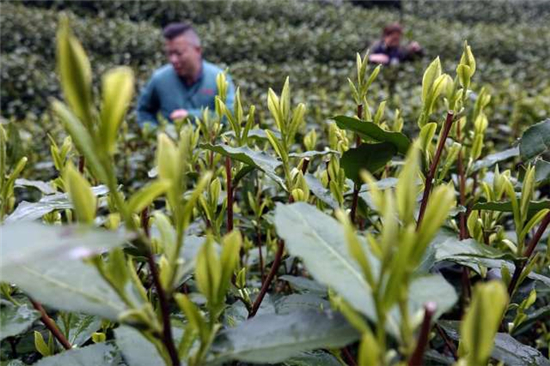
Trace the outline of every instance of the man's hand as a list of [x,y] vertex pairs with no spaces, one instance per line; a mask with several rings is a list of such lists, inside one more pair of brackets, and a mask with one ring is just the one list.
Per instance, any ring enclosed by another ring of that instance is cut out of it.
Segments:
[[173,121],[186,118],[189,114],[187,110],[183,109],[176,109],[178,110],[174,110],[170,115],[170,117]]
[[418,42],[414,41],[409,44],[408,48],[410,52],[414,52],[415,53],[421,51],[422,48],[421,47]]
[[389,57],[385,54],[380,53],[376,54],[373,54],[369,56],[369,60],[374,63],[383,64],[387,64],[389,61]]

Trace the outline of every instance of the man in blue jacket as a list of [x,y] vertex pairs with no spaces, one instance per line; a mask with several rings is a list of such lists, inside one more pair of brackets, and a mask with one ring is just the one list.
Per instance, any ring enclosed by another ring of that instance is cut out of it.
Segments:
[[[217,93],[216,76],[223,70],[202,58],[202,49],[200,39],[191,25],[184,23],[172,23],[164,28],[163,33],[165,40],[165,50],[169,63],[155,71],[140,95],[137,108],[137,119],[140,126],[148,122],[158,124],[157,113],[161,113],[163,117],[170,121],[188,117],[200,117],[202,109],[208,107],[212,111],[215,107],[215,97]],[[226,104],[229,109],[233,110],[234,86],[230,77],[226,75],[228,84]]]

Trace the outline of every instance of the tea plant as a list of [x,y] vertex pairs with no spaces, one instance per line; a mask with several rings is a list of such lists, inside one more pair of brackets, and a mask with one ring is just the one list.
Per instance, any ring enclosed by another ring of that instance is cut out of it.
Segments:
[[[128,153],[124,119],[134,91],[134,76],[126,66],[104,72],[99,96],[93,93],[91,65],[83,48],[71,31],[67,18],[62,18],[58,28],[56,58],[65,103],[52,98],[50,107],[68,135],[59,145],[52,136],[51,153],[57,175],[49,186],[54,194],[46,193],[36,202],[17,202],[15,185],[26,158],[7,164],[10,133],[0,126],[0,215],[2,235],[1,336],[3,361],[51,365],[68,363],[118,365],[207,365],[239,363],[399,365],[444,364],[470,365],[503,364],[548,364],[547,288],[550,259],[547,230],[550,220],[550,203],[537,186],[548,178],[548,163],[542,158],[550,145],[550,119],[526,129],[517,147],[484,157],[491,98],[487,89],[472,90],[478,64],[467,42],[453,76],[444,73],[439,57],[423,73],[421,106],[417,116],[417,137],[412,139],[403,132],[406,122],[398,110],[390,120],[384,100],[375,107],[368,90],[381,71],[380,66],[368,74],[367,56],[357,55],[357,80],[349,82],[355,107],[345,115],[328,115],[330,124],[306,128],[308,109],[304,103],[294,103],[290,80],[286,79],[280,92],[268,89],[267,106],[274,129],[260,122],[253,104],[247,108],[237,90],[234,111],[225,106],[226,76],[219,74],[215,111],[206,110],[198,121],[184,120],[142,131],[142,139],[156,138],[155,165],[147,181],[134,188],[122,185],[116,162]],[[515,156],[524,164],[517,171],[503,170],[498,165]]]

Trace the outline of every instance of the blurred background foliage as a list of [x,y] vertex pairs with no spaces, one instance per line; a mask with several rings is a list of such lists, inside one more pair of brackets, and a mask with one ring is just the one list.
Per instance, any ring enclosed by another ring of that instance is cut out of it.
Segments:
[[[550,111],[550,2],[545,0],[471,1],[458,0],[444,1],[291,1],[287,0],[231,1],[53,1],[2,2],[0,15],[1,111],[4,120],[17,124],[19,140],[12,148],[12,161],[25,152],[31,159],[25,174],[38,178],[47,178],[49,156],[48,133],[61,143],[61,133],[51,119],[48,107],[50,97],[60,97],[59,85],[55,72],[55,33],[60,10],[68,13],[75,33],[82,42],[91,59],[97,87],[101,73],[116,65],[129,65],[137,75],[137,93],[154,69],[166,62],[162,47],[161,28],[169,22],[187,20],[195,25],[203,41],[205,58],[228,68],[235,82],[239,86],[246,102],[257,105],[260,122],[264,127],[270,125],[266,105],[267,87],[279,90],[286,76],[290,76],[295,102],[306,102],[308,109],[306,117],[308,128],[324,129],[327,121],[336,114],[351,114],[355,108],[346,79],[354,74],[356,52],[364,53],[370,44],[379,38],[383,25],[399,20],[405,27],[404,41],[417,40],[423,47],[426,55],[417,61],[383,69],[370,94],[377,103],[387,98],[386,118],[391,121],[398,107],[405,121],[404,131],[414,136],[420,101],[421,76],[428,63],[438,55],[442,58],[444,72],[454,70],[465,39],[472,46],[478,66],[473,89],[486,85],[493,97],[489,109],[488,146],[507,146],[517,138],[525,127],[548,116]],[[137,128],[133,112],[127,120],[124,147],[133,154],[119,162],[129,180],[145,174],[150,157],[149,140]]]

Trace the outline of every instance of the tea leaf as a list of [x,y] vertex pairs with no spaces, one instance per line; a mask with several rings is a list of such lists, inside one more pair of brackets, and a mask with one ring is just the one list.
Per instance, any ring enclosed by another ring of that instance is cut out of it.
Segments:
[[132,69],[128,67],[120,67],[110,70],[102,77],[102,104],[101,115],[100,134],[101,140],[105,147],[107,152],[111,154],[114,153],[115,145],[117,138],[117,131],[132,100],[134,85],[134,78]]
[[0,264],[3,281],[15,284],[28,294],[44,304],[60,310],[73,311],[96,315],[106,318],[116,320],[120,312],[127,308],[94,267],[82,262],[81,258],[96,254],[125,242],[128,238],[117,233],[104,231],[62,226],[47,226],[35,223],[22,223],[3,226],[1,230],[3,253]]
[[67,107],[62,103],[56,100],[52,101],[52,108],[54,112],[59,118],[65,129],[70,135],[79,152],[86,158],[87,165],[101,182],[107,182],[107,175],[101,163],[101,161],[97,153],[94,137]]
[[472,303],[466,312],[464,320],[461,325],[461,331],[463,351],[467,360],[469,365],[479,365],[486,364],[491,354],[493,347],[493,340],[496,334],[508,301],[508,297],[505,286],[500,282],[493,281],[479,284],[475,287],[472,299]]
[[[275,212],[275,226],[280,237],[284,239],[289,253],[302,258],[307,269],[317,281],[332,288],[356,309],[366,315],[372,320],[377,319],[371,291],[358,265],[348,252],[344,229],[335,219],[319,211],[314,207],[304,203],[296,203],[289,205],[278,205]],[[373,258],[369,258],[371,267],[374,265]]]
[[[69,209],[74,208],[69,198],[69,195],[65,193],[59,193],[57,194],[44,196],[37,202],[30,202],[22,201],[11,215],[6,218],[5,223],[14,223],[20,221],[33,221],[40,218],[44,215],[55,210]],[[103,196],[107,194],[108,190],[106,186],[101,185],[91,188],[93,194],[97,196]]]
[[[125,360],[129,366],[141,366],[166,365],[168,360],[164,360],[159,354],[155,345],[146,338],[137,330],[128,326],[122,325],[114,330],[116,342],[116,344],[123,354]],[[172,327],[177,342],[182,335],[182,330],[177,327]]]
[[261,151],[255,151],[245,146],[236,148],[224,145],[200,144],[201,148],[216,152],[224,156],[228,156],[235,160],[240,161],[246,164],[254,167],[264,172],[268,176],[277,182],[281,187],[285,188],[284,180],[276,174],[275,170],[281,165],[281,162]]
[[91,338],[93,333],[97,331],[101,328],[102,319],[96,316],[74,313],[63,313],[58,316],[56,323],[62,332],[67,335],[67,339],[71,345],[81,346]]
[[306,311],[296,311],[289,314],[273,314],[259,315],[221,333],[218,338],[212,346],[215,357],[211,362],[219,363],[229,360],[238,360],[246,362],[269,363],[281,362],[304,351],[322,348],[339,348],[353,342],[359,338],[359,334],[341,315],[330,312]]
[[91,131],[93,121],[92,112],[92,77],[91,66],[84,50],[79,42],[72,34],[67,16],[63,16],[60,20],[60,25],[57,34],[57,61],[61,84],[65,98],[78,118],[83,122],[89,132]]
[[313,175],[308,173],[304,177],[309,188],[313,194],[320,200],[332,208],[336,209],[340,206],[333,196],[330,190],[324,187],[320,181]]
[[40,317],[40,313],[31,308],[26,304],[18,306],[12,304],[12,303],[2,299],[0,302],[0,340],[20,334],[30,328],[34,321]]
[[95,196],[91,190],[91,187],[88,181],[70,164],[66,168],[63,175],[77,218],[79,222],[89,225],[92,224],[95,218],[97,201]]
[[155,199],[166,191],[170,185],[170,181],[159,180],[143,187],[130,198],[128,205],[128,211],[134,213],[140,212],[145,208],[149,206]]
[[519,342],[510,335],[506,333],[497,333],[494,343],[494,348],[491,357],[503,362],[508,365],[529,365],[550,366],[550,362],[539,350]]
[[[473,205],[473,210],[486,210],[502,212],[513,212],[512,202],[508,201],[503,202],[479,202]],[[539,201],[530,201],[527,210],[532,213],[536,212],[541,210],[550,208],[550,200],[543,200]]]
[[519,147],[515,147],[503,151],[486,156],[484,159],[476,161],[473,167],[473,172],[479,171],[484,168],[488,168],[502,161],[504,161],[513,157],[519,156],[520,152]]
[[550,118],[529,127],[522,135],[519,145],[520,155],[523,161],[528,161],[547,151],[550,147]]
[[364,141],[367,141],[366,138],[370,138],[380,142],[388,142],[394,145],[399,153],[405,155],[407,152],[411,143],[409,139],[404,134],[400,132],[386,131],[374,123],[368,121],[364,121],[356,118],[344,116],[337,116],[333,118],[336,122],[339,128],[351,131],[360,134]]
[[359,184],[362,182],[359,174],[361,170],[365,170],[373,174],[385,166],[397,152],[396,148],[393,144],[385,142],[386,143],[370,144],[361,144],[359,147],[350,149],[344,153],[340,161],[341,165],[344,170],[347,177]]

